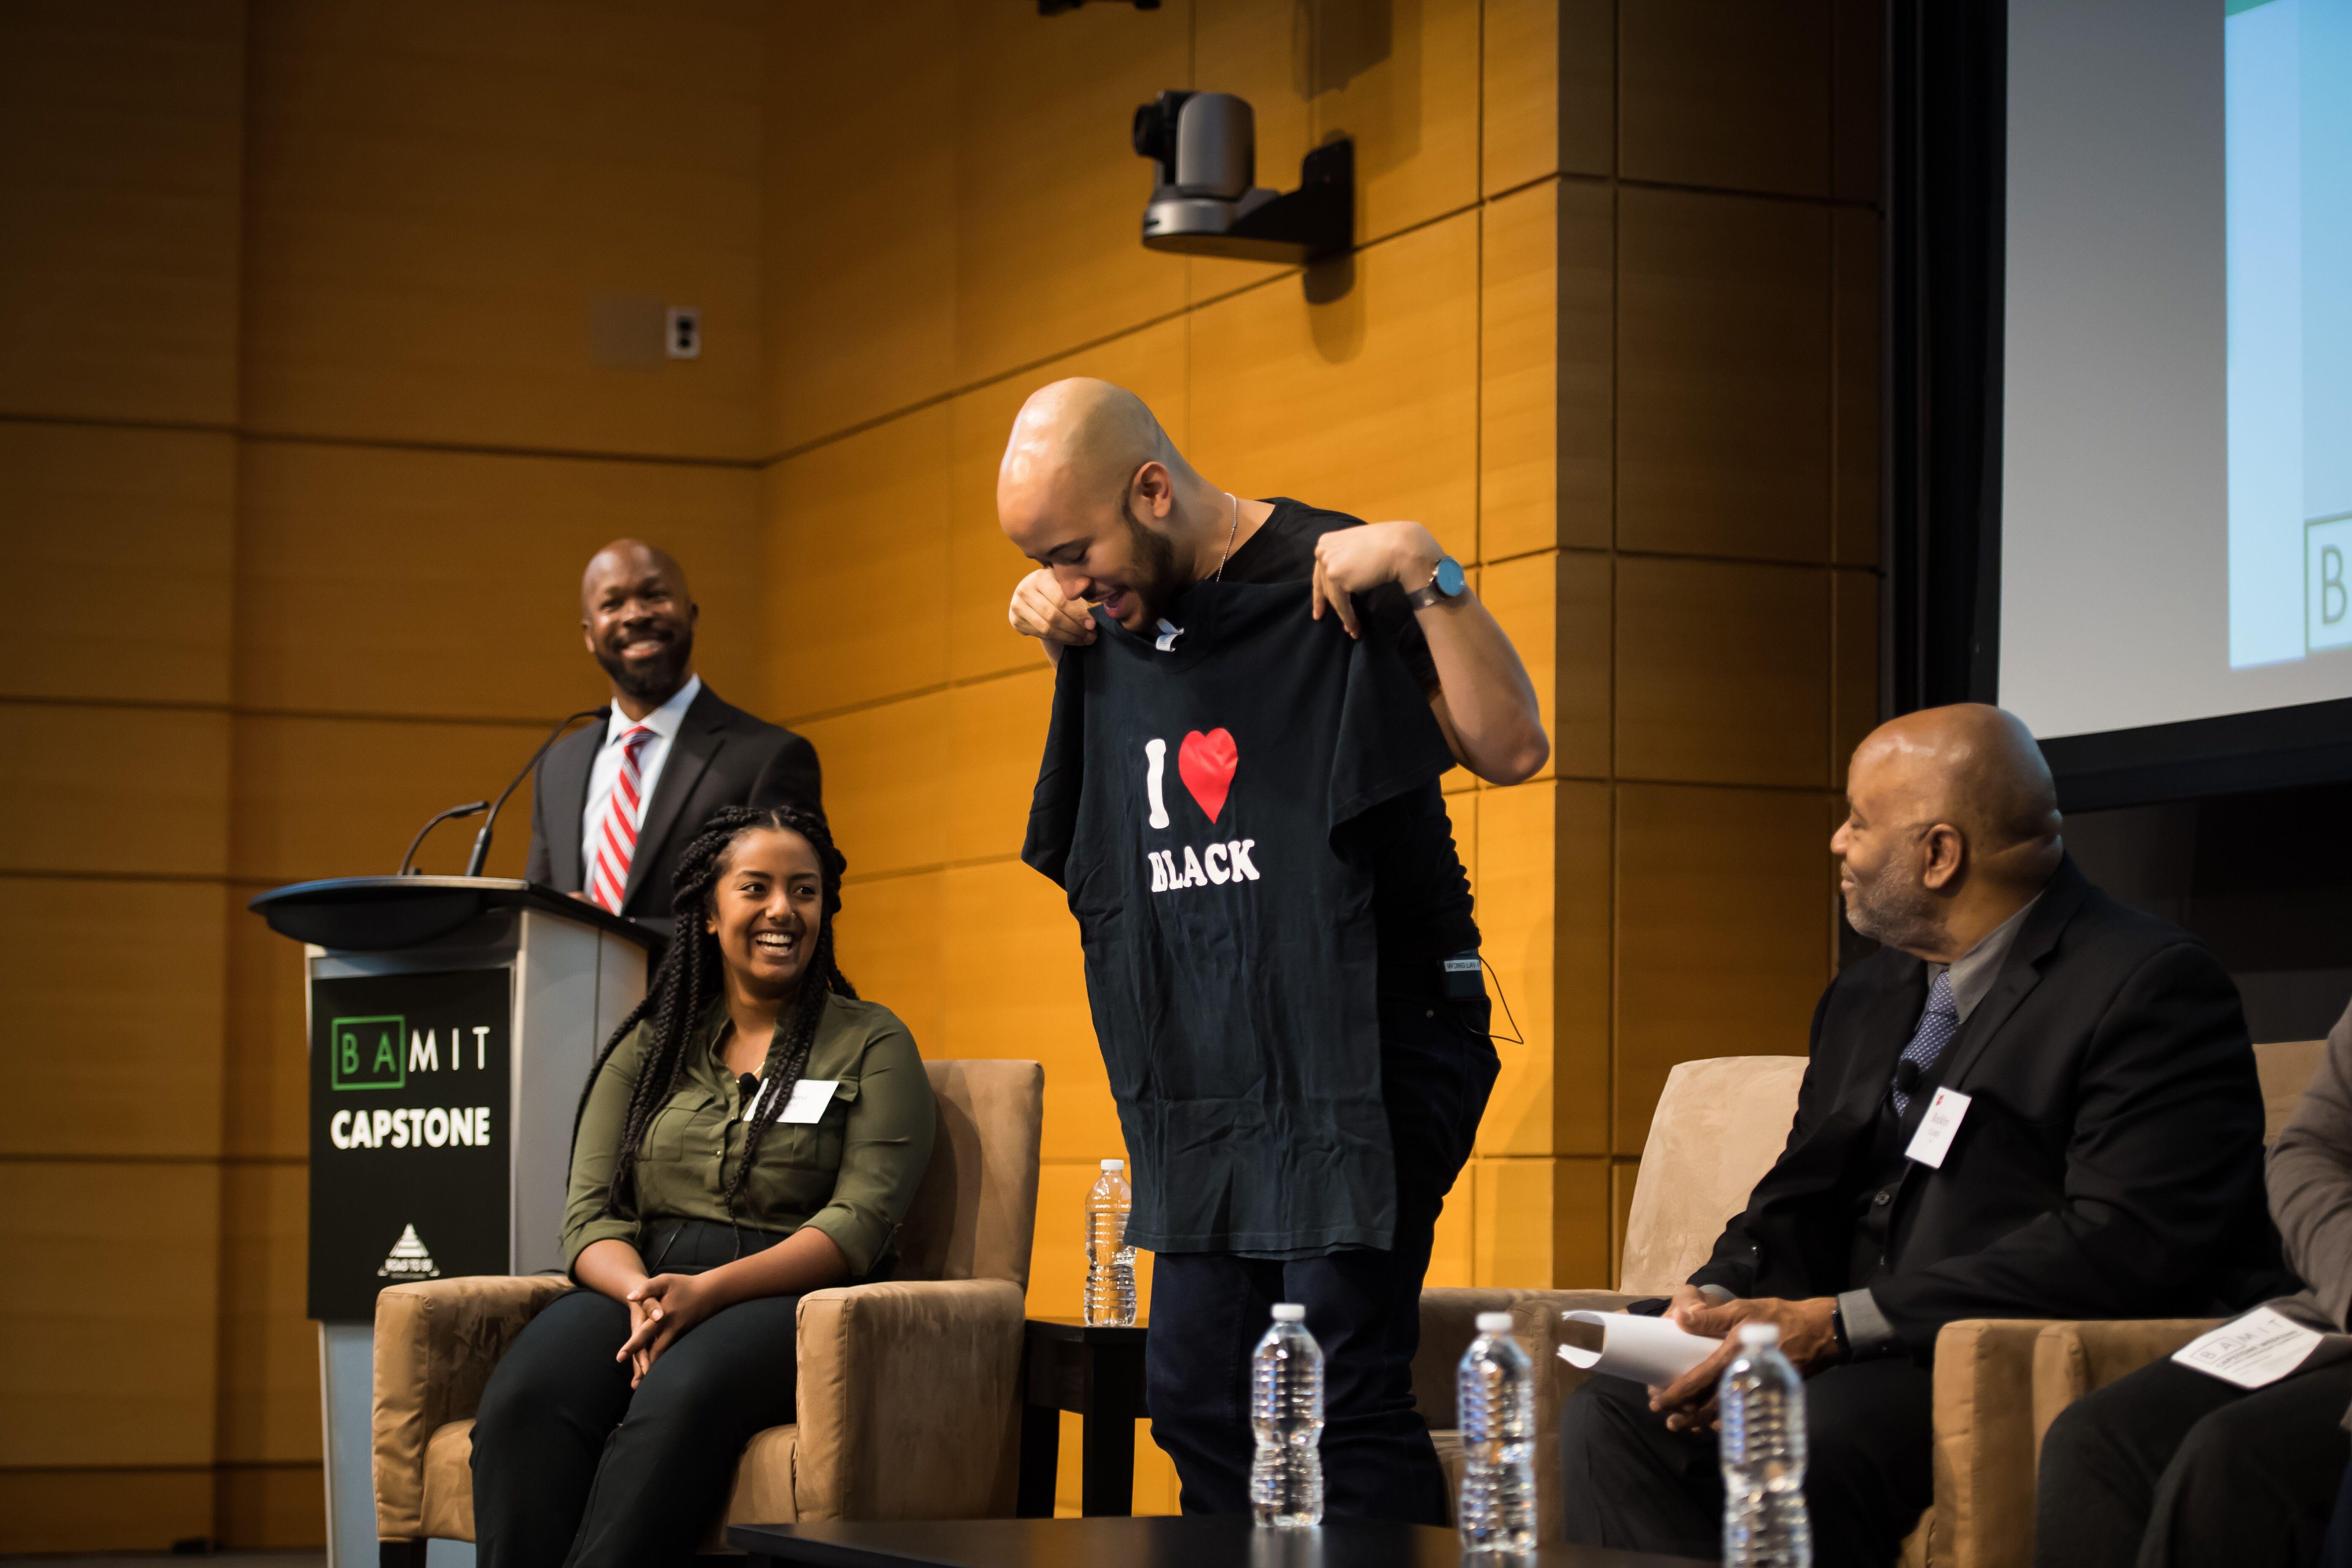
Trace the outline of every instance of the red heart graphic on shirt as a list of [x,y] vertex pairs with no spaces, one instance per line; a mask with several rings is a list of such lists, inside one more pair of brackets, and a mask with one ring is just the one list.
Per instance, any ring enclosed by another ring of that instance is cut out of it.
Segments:
[[1180,776],[1190,793],[1213,824],[1220,814],[1237,767],[1237,747],[1230,732],[1222,727],[1204,733],[1195,731],[1187,733],[1181,743],[1178,761]]

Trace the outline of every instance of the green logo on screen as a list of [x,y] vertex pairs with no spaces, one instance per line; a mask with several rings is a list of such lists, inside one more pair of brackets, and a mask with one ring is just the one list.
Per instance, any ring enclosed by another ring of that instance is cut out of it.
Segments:
[[406,1066],[402,1047],[404,1032],[404,1016],[372,1016],[333,1019],[330,1032],[331,1089],[338,1090],[395,1089],[404,1086]]

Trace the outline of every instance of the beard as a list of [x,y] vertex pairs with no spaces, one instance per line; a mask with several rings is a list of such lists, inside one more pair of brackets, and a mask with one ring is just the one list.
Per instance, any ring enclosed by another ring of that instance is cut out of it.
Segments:
[[1171,540],[1138,521],[1129,508],[1121,507],[1129,529],[1133,552],[1133,579],[1129,587],[1141,604],[1146,622],[1158,616],[1188,584],[1178,560],[1178,552]]
[[633,662],[624,658],[612,645],[599,644],[595,658],[619,690],[637,701],[656,703],[666,700],[680,687],[690,666],[693,643],[691,628],[677,630],[657,655]]
[[1847,921],[1859,935],[1904,952],[1934,947],[1943,932],[1941,911],[1932,895],[1919,884],[1902,881],[1884,869],[1869,880],[1856,874],[1853,887],[1844,897]]

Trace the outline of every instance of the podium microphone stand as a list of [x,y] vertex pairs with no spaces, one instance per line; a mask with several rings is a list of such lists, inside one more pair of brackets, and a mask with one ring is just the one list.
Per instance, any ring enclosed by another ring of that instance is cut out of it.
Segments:
[[373,1327],[376,1292],[388,1284],[455,1276],[558,1270],[573,1117],[595,1053],[642,995],[658,936],[599,907],[537,885],[501,878],[406,876],[316,880],[271,889],[250,901],[276,932],[305,943],[310,1076],[308,1316],[319,1321],[331,1568],[362,1568],[379,1560],[372,1470]]

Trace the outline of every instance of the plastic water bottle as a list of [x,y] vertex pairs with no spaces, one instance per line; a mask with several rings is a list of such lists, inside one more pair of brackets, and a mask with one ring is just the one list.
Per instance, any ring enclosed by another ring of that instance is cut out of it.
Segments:
[[1510,1334],[1512,1321],[1508,1312],[1485,1312],[1475,1318],[1476,1335],[1463,1356],[1457,1370],[1457,1417],[1465,1464],[1456,1510],[1457,1529],[1464,1550],[1531,1553],[1537,1539],[1534,1461],[1536,1429],[1533,1370],[1529,1357]]
[[1133,1247],[1126,1243],[1125,1234],[1131,1209],[1131,1191],[1124,1176],[1125,1162],[1117,1158],[1101,1161],[1101,1173],[1086,1200],[1087,1270],[1083,1318],[1088,1326],[1132,1326],[1136,1321],[1137,1305]]
[[1738,1328],[1739,1352],[1723,1373],[1718,1387],[1720,1466],[1724,1487],[1723,1561],[1727,1568],[1811,1568],[1813,1548],[1803,1490],[1808,1458],[1802,1380],[1779,1348],[1778,1325],[1748,1321]]
[[1273,1323],[1253,1353],[1252,1415],[1255,1445],[1249,1490],[1255,1521],[1259,1526],[1313,1527],[1320,1524],[1323,1511],[1323,1482],[1318,1447],[1324,1418],[1323,1355],[1306,1326],[1304,1306],[1286,1302],[1272,1307]]

